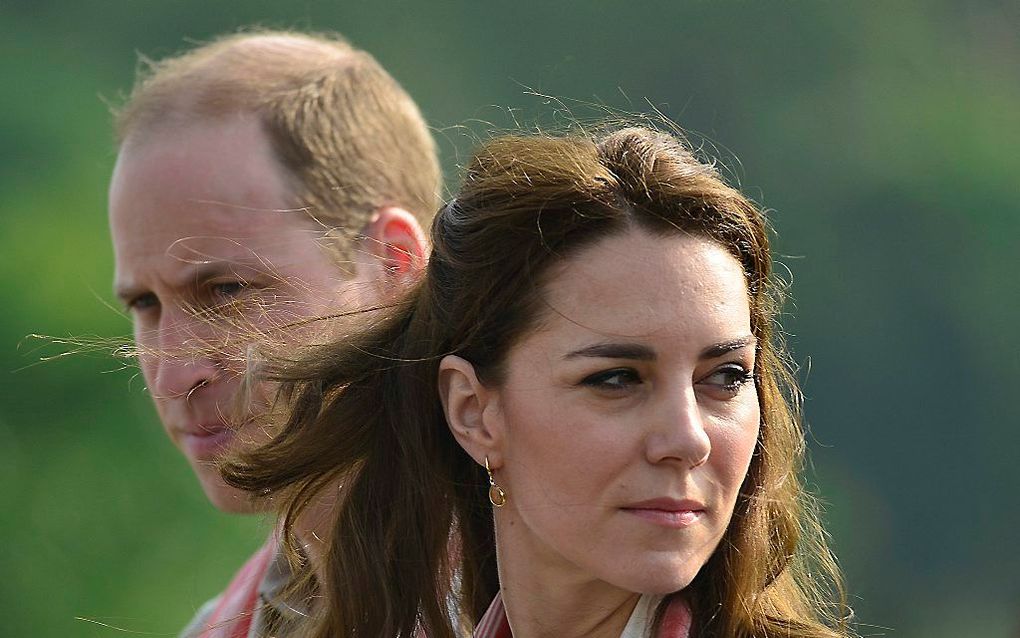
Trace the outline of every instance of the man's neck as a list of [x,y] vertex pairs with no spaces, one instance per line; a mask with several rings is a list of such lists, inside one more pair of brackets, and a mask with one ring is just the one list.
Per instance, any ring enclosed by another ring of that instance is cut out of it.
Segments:
[[305,555],[320,585],[326,582],[326,561],[325,557],[329,546],[335,514],[337,499],[331,495],[328,497],[315,497],[295,520],[291,531]]

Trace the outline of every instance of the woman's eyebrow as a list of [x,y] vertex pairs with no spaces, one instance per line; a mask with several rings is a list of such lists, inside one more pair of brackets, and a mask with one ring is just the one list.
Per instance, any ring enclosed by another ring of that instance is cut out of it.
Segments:
[[701,359],[711,359],[719,357],[731,352],[737,350],[756,344],[758,340],[752,334],[741,338],[715,344],[703,350],[699,357]]
[[654,350],[645,345],[634,343],[603,343],[589,346],[567,353],[563,359],[570,359],[582,357],[589,357],[651,361],[657,359]]
[[[564,359],[571,359],[583,357],[621,359],[645,361],[653,361],[658,357],[653,349],[645,345],[637,343],[618,343],[613,342],[596,344],[575,350],[564,355]],[[713,359],[734,351],[756,344],[757,340],[752,334],[733,340],[718,343],[708,347],[699,355],[699,359]]]

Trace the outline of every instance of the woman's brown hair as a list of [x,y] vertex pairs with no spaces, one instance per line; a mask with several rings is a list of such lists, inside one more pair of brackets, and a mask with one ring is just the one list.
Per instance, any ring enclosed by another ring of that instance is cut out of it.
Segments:
[[[697,638],[799,638],[844,636],[840,577],[827,550],[815,511],[798,478],[803,456],[803,437],[796,408],[797,390],[774,326],[777,309],[766,218],[760,209],[723,181],[714,167],[698,160],[679,137],[643,128],[626,128],[597,135],[500,137],[481,146],[470,163],[459,194],[437,214],[432,227],[433,252],[425,275],[387,315],[352,336],[267,368],[268,376],[284,383],[281,395],[290,412],[284,428],[271,443],[224,468],[228,481],[251,492],[284,494],[289,522],[326,486],[344,481],[331,538],[322,609],[308,635],[319,637],[411,637],[420,624],[431,638],[446,638],[473,627],[498,589],[491,510],[488,503],[486,474],[458,445],[447,428],[437,389],[438,362],[446,354],[456,354],[473,363],[483,384],[499,384],[507,351],[541,319],[543,280],[552,265],[607,237],[635,227],[659,234],[689,233],[718,242],[740,262],[746,275],[752,330],[760,346],[754,370],[761,408],[760,436],[731,524],[715,553],[683,594],[691,604]],[[455,629],[449,615],[450,600],[459,608],[461,627]]]

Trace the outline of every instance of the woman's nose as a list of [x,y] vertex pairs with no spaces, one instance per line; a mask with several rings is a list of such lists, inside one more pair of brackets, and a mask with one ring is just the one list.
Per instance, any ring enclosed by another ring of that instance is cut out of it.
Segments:
[[687,384],[664,396],[655,405],[651,418],[650,431],[646,439],[646,455],[649,462],[653,463],[676,462],[690,469],[700,466],[706,462],[711,451],[711,442],[705,427],[705,416],[699,403],[693,384]]

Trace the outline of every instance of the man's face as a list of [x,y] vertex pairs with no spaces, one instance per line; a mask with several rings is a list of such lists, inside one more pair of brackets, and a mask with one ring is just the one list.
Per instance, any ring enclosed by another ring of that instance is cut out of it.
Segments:
[[252,509],[247,496],[222,482],[214,463],[228,451],[258,444],[266,438],[257,420],[259,405],[237,406],[246,348],[255,335],[271,332],[301,319],[370,302],[374,298],[377,264],[355,264],[345,272],[321,245],[322,231],[296,206],[283,170],[274,157],[268,139],[254,115],[193,122],[126,141],[120,151],[109,192],[110,223],[116,261],[115,290],[132,316],[141,369],[166,433],[191,463],[210,501],[223,511],[242,512]]

